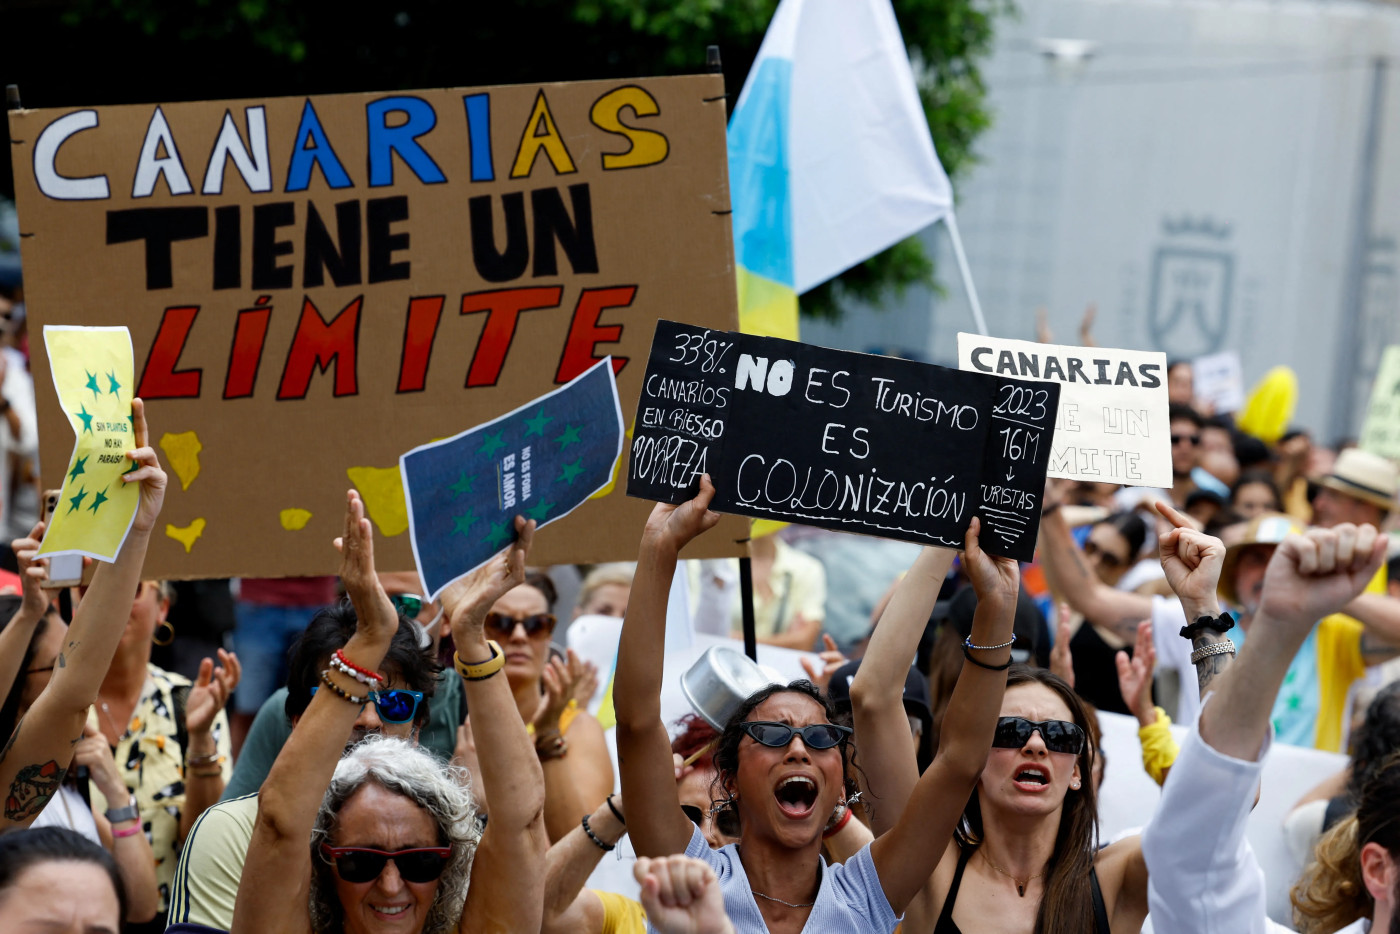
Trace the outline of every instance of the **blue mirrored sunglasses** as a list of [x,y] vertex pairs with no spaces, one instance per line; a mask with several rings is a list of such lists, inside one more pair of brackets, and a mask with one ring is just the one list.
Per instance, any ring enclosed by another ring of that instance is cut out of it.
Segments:
[[[369,699],[375,704],[380,720],[386,723],[399,724],[410,722],[414,717],[419,705],[423,701],[424,693],[403,689],[394,689],[385,691],[372,690],[368,692]],[[313,686],[311,690],[312,697],[319,690],[319,686]]]

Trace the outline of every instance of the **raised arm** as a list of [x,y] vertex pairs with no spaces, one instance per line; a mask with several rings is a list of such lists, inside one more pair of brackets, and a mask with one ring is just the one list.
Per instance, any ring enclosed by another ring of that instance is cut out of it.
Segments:
[[[236,902],[232,934],[260,934],[267,931],[309,931],[308,899],[312,868],[308,843],[319,807],[361,709],[330,690],[317,691],[274,763],[260,791],[257,815]],[[398,627],[398,615],[375,575],[371,527],[358,492],[348,492],[344,535],[335,542],[341,554],[340,577],[353,604],[357,621],[355,632],[342,650],[349,661],[365,669],[378,670]],[[346,695],[362,695],[366,687],[333,669],[324,672]]]
[[45,523],[39,521],[26,538],[13,540],[12,547],[20,566],[23,600],[19,608],[0,632],[0,695],[7,695],[20,673],[19,669],[37,626],[49,608],[49,600],[40,585],[39,578],[25,573],[39,547],[44,533]]
[[1234,663],[1214,684],[1214,696],[1204,706],[1196,729],[1187,737],[1154,817],[1143,834],[1143,854],[1150,872],[1149,897],[1155,931],[1164,934],[1248,934],[1285,930],[1267,919],[1263,875],[1245,837],[1245,825],[1255,795],[1274,702],[1288,668],[1316,619],[1335,611],[1360,592],[1384,559],[1384,541],[1371,527],[1343,525],[1329,530],[1313,529],[1304,536],[1290,536],[1278,546],[1266,572],[1261,605],[1252,622],[1250,637]]
[[702,477],[697,497],[679,506],[659,504],[652,511],[642,537],[636,571],[622,629],[614,679],[613,697],[617,720],[617,748],[623,795],[629,803],[629,833],[639,856],[664,856],[685,851],[694,827],[680,809],[669,736],[661,716],[660,699],[664,658],[664,637],[667,602],[679,552],[684,545],[719,521],[719,515],[707,509],[715,491],[707,473]]
[[[1187,517],[1166,503],[1158,502],[1155,506],[1163,521],[1158,523],[1160,558],[1168,583],[1181,601],[1184,617],[1190,625],[1203,618],[1218,618],[1221,614],[1217,591],[1226,550],[1222,540],[1196,530]],[[1232,654],[1207,655],[1195,664],[1199,694],[1203,698],[1231,662]],[[1230,641],[1225,634],[1204,627],[1195,630],[1191,640],[1193,650],[1200,650],[1214,644]],[[1180,638],[1172,634],[1164,634],[1165,638]]]
[[876,837],[893,827],[919,778],[915,750],[903,704],[903,687],[942,584],[957,553],[949,549],[925,547],[900,581],[872,633],[869,644],[850,689],[854,725],[861,757],[866,810]]
[[[945,715],[939,749],[933,762],[916,783],[898,821],[871,844],[871,855],[887,899],[898,916],[926,883],[946,851],[965,804],[986,764],[1005,688],[1019,584],[1019,567],[1013,559],[987,555],[979,546],[980,521],[974,517],[966,537],[965,564],[978,598],[967,655]],[[890,799],[885,807],[894,808],[900,803]]]
[[[139,500],[132,526],[115,561],[98,566],[91,585],[79,606],[49,684],[0,750],[0,788],[7,789],[0,832],[28,825],[57,792],[71,760],[73,745],[81,738],[88,711],[120,641],[140,575],[150,536],[162,504],[167,479],[149,443],[143,403],[137,398],[132,407],[135,449],[126,453],[134,468],[122,477],[123,483],[139,483]],[[43,568],[31,564],[24,573],[37,579],[43,578]]]
[[1125,641],[1132,641],[1138,621],[1151,616],[1151,596],[1118,590],[1102,582],[1094,572],[1074,538],[1058,504],[1051,502],[1042,514],[1039,542],[1039,553],[1048,583],[1053,591],[1093,624],[1112,630]]
[[546,860],[544,919],[540,934],[591,934],[602,931],[604,905],[596,894],[584,888],[588,878],[607,851],[595,841],[594,837],[609,847],[615,847],[627,830],[612,809],[622,814],[622,796],[613,796],[611,804],[606,802],[589,815],[587,831],[581,822],[549,849]]
[[[473,862],[472,881],[458,929],[463,932],[488,930],[514,931],[537,930],[541,924],[544,880],[543,864],[548,845],[544,822],[544,778],[538,756],[521,719],[505,676],[498,671],[483,678],[463,677],[478,763],[477,775],[490,817]],[[486,640],[483,623],[498,598],[525,581],[525,560],[532,542],[536,523],[515,517],[516,542],[467,577],[449,586],[442,594],[443,609],[450,621],[458,661],[476,667],[499,656],[502,648]]]

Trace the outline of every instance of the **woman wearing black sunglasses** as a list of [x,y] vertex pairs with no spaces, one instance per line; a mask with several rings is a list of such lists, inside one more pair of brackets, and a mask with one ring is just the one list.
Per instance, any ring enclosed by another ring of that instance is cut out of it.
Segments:
[[260,792],[258,816],[239,888],[232,929],[235,934],[262,934],[266,931],[365,934],[538,930],[541,922],[546,841],[543,824],[544,778],[503,676],[504,652],[482,632],[485,616],[496,599],[521,582],[535,524],[516,517],[517,541],[470,575],[447,588],[441,597],[457,643],[457,662],[473,716],[473,734],[478,753],[479,795],[491,812],[489,827],[480,831],[476,811],[464,790],[455,789],[458,775],[390,739],[366,744],[342,761],[340,754],[400,621],[374,571],[372,532],[357,492],[349,492],[340,575],[356,611],[357,631],[321,674],[322,684],[275,762]]
[[[1146,870],[1137,836],[1095,852],[1096,803],[1091,778],[1094,755],[1086,708],[1066,682],[1045,670],[1016,666],[1010,670],[995,727],[974,752],[985,765],[971,797],[962,796],[956,838],[942,837],[946,850],[927,883],[910,905],[902,929],[910,934],[975,932],[993,934],[1104,934],[1139,930],[1146,912]],[[904,713],[897,676],[913,656],[952,555],[943,549],[926,548],[900,585],[875,630],[851,692],[871,801],[872,825],[877,834],[897,825],[918,774],[908,731],[893,730],[893,720]],[[965,717],[949,707],[937,756],[952,754],[948,742],[966,742],[971,734],[959,728]],[[969,571],[976,584],[979,562],[968,560]],[[976,614],[987,612],[980,598]]]
[[[614,689],[623,790],[629,804],[628,829],[639,855],[658,856],[684,851],[709,863],[718,876],[727,912],[739,932],[817,931],[892,932],[898,919],[943,856],[961,805],[977,780],[993,730],[1008,662],[1017,586],[1015,562],[985,557],[978,546],[976,520],[969,531],[968,548],[974,563],[988,571],[978,577],[988,609],[975,619],[969,655],[982,664],[967,666],[953,695],[957,732],[966,731],[969,741],[951,747],[978,751],[976,755],[938,757],[913,787],[904,815],[892,829],[839,866],[824,867],[820,855],[823,831],[836,806],[848,798],[844,767],[853,753],[847,727],[833,723],[830,702],[809,682],[767,688],[747,700],[726,725],[714,758],[720,775],[715,789],[740,815],[741,843],[712,852],[669,792],[672,764],[659,702],[666,600],[679,549],[718,520],[707,508],[715,490],[706,475],[696,498],[678,507],[658,504],[647,523],[620,647]],[[893,716],[908,736],[907,719],[902,708]]]

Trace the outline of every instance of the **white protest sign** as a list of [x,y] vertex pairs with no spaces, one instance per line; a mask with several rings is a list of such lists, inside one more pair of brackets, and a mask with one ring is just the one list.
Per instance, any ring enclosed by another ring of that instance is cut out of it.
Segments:
[[1216,413],[1227,413],[1243,410],[1247,398],[1239,353],[1232,350],[1199,357],[1192,362],[1194,396]]
[[1359,441],[1361,448],[1388,458],[1400,459],[1400,345],[1393,345],[1386,348],[1377,371],[1367,415]]
[[985,337],[963,332],[958,335],[959,369],[1062,384],[1048,473],[1051,477],[1155,487],[1171,487],[1172,481],[1167,391],[1165,381],[1166,358],[1164,353],[1093,347],[1080,347]]

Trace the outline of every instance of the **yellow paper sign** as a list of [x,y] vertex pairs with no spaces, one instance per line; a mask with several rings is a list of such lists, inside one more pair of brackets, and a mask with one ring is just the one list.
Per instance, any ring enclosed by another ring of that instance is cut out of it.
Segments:
[[79,554],[109,563],[115,559],[130,529],[139,502],[139,483],[126,484],[120,478],[134,466],[124,455],[135,447],[131,418],[134,387],[133,345],[126,327],[90,327],[44,326],[44,340],[59,400],[76,437],[58,504],[48,526],[39,555]]

